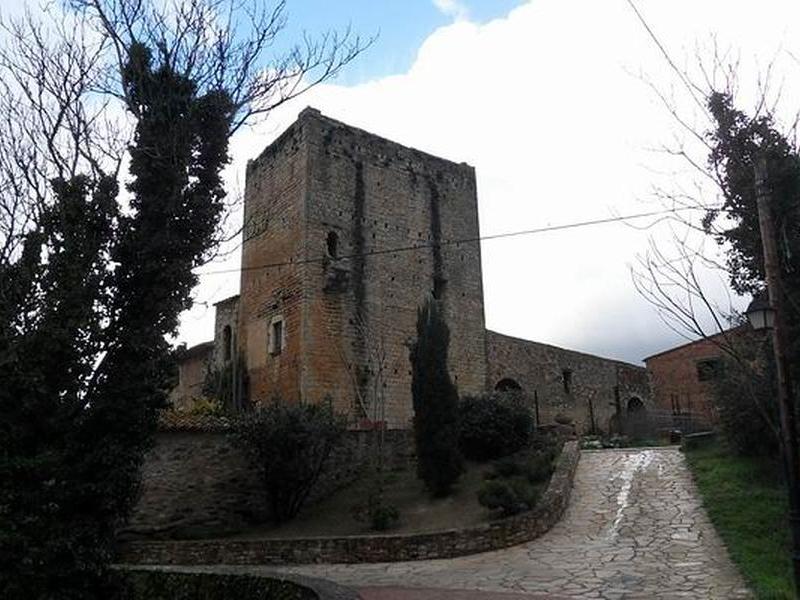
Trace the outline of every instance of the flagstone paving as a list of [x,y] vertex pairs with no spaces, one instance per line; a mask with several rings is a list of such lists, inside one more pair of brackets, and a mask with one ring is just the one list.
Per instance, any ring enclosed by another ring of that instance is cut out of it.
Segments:
[[[365,598],[436,598],[431,589],[470,590],[591,599],[700,598],[727,599],[751,597],[701,505],[682,454],[675,448],[658,448],[584,452],[578,466],[572,498],[563,519],[551,531],[535,541],[504,550],[451,559],[396,563],[315,565],[279,568],[284,571],[329,579],[342,584],[364,589]],[[411,590],[399,588],[421,588],[416,597]],[[241,570],[257,571],[259,567],[246,567]]]

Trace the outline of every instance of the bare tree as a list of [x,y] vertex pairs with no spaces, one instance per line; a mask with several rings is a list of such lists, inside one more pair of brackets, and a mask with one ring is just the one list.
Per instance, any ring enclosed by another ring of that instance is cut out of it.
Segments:
[[[743,323],[743,315],[735,310],[730,290],[723,305],[708,290],[712,275],[738,294],[755,293],[764,285],[759,273],[760,252],[743,251],[742,238],[752,234],[752,244],[760,245],[758,233],[749,231],[748,222],[755,214],[752,190],[747,181],[753,178],[752,159],[762,152],[772,152],[777,163],[789,154],[797,154],[798,111],[794,110],[787,124],[779,125],[777,116],[783,99],[781,85],[775,85],[777,56],[759,73],[753,83],[754,103],[746,115],[733,108],[741,93],[742,60],[737,50],[721,48],[714,36],[706,46],[698,44],[692,57],[679,64],[660,41],[632,0],[627,0],[652,40],[664,57],[673,75],[673,86],[659,85],[646,76],[641,76],[676,125],[673,139],[656,150],[675,160],[684,172],[684,184],[672,177],[667,185],[654,187],[654,200],[672,211],[670,227],[672,235],[667,245],[651,238],[649,247],[638,259],[638,265],[632,269],[632,279],[637,292],[654,306],[660,317],[673,331],[690,340],[705,339],[716,346],[740,374],[740,391],[747,397],[776,439],[780,438],[778,424],[755,387],[763,378],[764,365],[753,358],[752,349],[743,348],[740,336],[732,328]],[[733,139],[724,138],[729,127],[746,135]]]
[[237,1],[179,0],[166,6],[158,0],[76,0],[67,13],[48,5],[40,22],[29,15],[5,24],[0,54],[0,375],[0,447],[0,507],[10,526],[0,541],[0,597],[54,597],[108,598],[114,581],[108,568],[117,529],[135,505],[141,465],[153,439],[157,414],[171,385],[172,354],[167,338],[177,331],[179,313],[189,307],[197,276],[193,271],[213,250],[225,192],[221,174],[228,159],[228,140],[237,128],[331,76],[363,49],[361,42],[330,35],[317,45],[307,41],[284,59],[269,62],[265,56],[275,35],[282,29],[282,2],[265,20],[239,19],[248,6]]
[[105,76],[105,53],[110,48],[107,41],[94,35],[85,17],[77,14],[64,15],[59,19],[37,20],[28,11],[20,20],[0,22],[0,33],[7,42],[0,47],[0,193],[0,266],[7,266],[18,259],[24,237],[38,222],[44,208],[52,202],[51,181],[55,178],[69,179],[81,173],[97,179],[107,174],[117,175],[124,153],[123,126],[110,109],[110,100],[95,92]]

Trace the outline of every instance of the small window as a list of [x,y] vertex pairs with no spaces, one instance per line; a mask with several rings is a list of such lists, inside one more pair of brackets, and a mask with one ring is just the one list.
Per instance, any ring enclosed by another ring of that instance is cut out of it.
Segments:
[[329,257],[334,259],[338,258],[338,236],[336,232],[331,231],[327,234],[326,243],[327,253]]
[[232,355],[232,338],[231,327],[228,325],[226,325],[223,330],[223,352],[224,362],[230,362]]
[[717,359],[709,359],[705,360],[697,361],[697,375],[700,382],[710,381],[715,379],[718,377],[720,369],[720,361]]
[[434,285],[432,293],[434,299],[439,300],[443,297],[445,289],[446,284],[446,280],[440,276],[435,276],[433,280]]
[[280,354],[285,346],[285,331],[284,322],[282,317],[276,317],[271,321],[269,333],[268,346],[268,350],[271,355],[276,355]]
[[562,372],[562,379],[564,392],[567,394],[571,394],[572,378],[572,369],[564,369]]
[[495,386],[495,390],[501,392],[518,392],[522,391],[522,388],[518,382],[511,378],[502,378]]

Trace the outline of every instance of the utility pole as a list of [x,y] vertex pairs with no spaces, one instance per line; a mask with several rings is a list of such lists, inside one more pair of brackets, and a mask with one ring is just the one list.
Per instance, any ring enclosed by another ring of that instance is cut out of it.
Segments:
[[757,161],[755,168],[755,186],[758,216],[764,257],[764,265],[769,301],[775,314],[774,327],[772,331],[772,342],[775,359],[778,389],[778,401],[783,442],[783,454],[789,491],[790,509],[789,517],[793,541],[792,558],[796,592],[800,598],[800,473],[798,469],[798,443],[795,419],[792,386],[786,355],[787,346],[784,299],[771,204],[766,158],[762,156]]

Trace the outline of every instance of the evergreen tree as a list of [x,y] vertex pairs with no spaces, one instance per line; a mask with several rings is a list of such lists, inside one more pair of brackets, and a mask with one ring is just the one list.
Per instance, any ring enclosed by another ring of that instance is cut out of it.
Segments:
[[155,428],[156,408],[164,406],[170,383],[170,348],[164,336],[176,330],[179,313],[190,306],[190,292],[197,280],[192,271],[210,248],[222,204],[221,170],[227,162],[228,130],[233,112],[224,92],[198,95],[194,84],[165,65],[154,66],[148,48],[133,46],[125,71],[127,108],[137,120],[134,140],[128,151],[131,157],[130,210],[123,214],[117,201],[117,185],[115,177],[82,175],[52,182],[54,200],[25,241],[23,259],[0,269],[5,293],[0,300],[0,422],[0,447],[0,505],[3,521],[0,543],[0,590],[5,598],[77,598],[112,597],[113,587],[107,566],[112,560],[115,528],[126,518],[136,501],[140,467]]
[[709,171],[717,176],[721,192],[722,208],[707,211],[703,224],[727,250],[727,262],[730,284],[738,294],[755,294],[764,289],[766,280],[757,206],[754,168],[760,157],[765,157],[767,165],[767,183],[770,193],[772,216],[778,239],[778,252],[785,296],[787,300],[786,322],[789,329],[789,364],[795,378],[800,375],[797,368],[800,363],[800,286],[800,155],[787,136],[779,131],[770,112],[752,117],[735,108],[731,96],[725,93],[711,93],[707,104],[714,119],[714,127],[707,135],[710,142]]
[[412,365],[412,389],[414,413],[414,431],[418,464],[418,476],[434,496],[447,495],[463,471],[463,462],[459,447],[458,408],[458,392],[449,375],[447,366],[449,341],[449,331],[437,303],[430,298],[418,311],[417,326],[417,339],[411,348],[410,357]]
[[[282,2],[271,12],[259,6],[201,0],[169,4],[120,0],[73,0],[76,13],[59,13],[57,5],[49,6],[54,46],[28,14],[0,52],[0,167],[0,598],[91,600],[113,598],[117,591],[111,569],[116,531],[136,504],[144,453],[151,446],[158,413],[174,383],[175,364],[167,337],[176,333],[180,313],[191,306],[191,289],[198,283],[194,269],[207,261],[220,235],[219,224],[225,197],[221,173],[228,161],[228,142],[238,126],[334,75],[363,49],[359,41],[334,36],[290,50],[289,58],[266,62],[260,58],[284,26]],[[112,106],[125,113],[134,135],[125,149],[119,149],[117,132]],[[129,158],[125,198],[119,194],[122,155]],[[236,11],[245,11],[253,30],[237,29]]]

